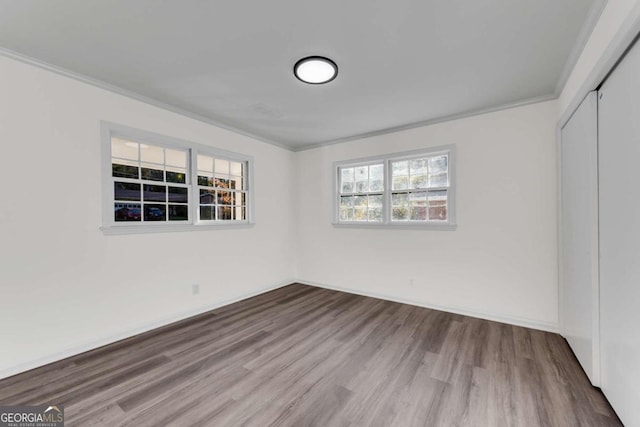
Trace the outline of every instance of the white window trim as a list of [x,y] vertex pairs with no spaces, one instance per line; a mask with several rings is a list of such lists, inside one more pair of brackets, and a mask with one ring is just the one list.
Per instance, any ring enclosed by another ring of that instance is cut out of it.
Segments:
[[[255,223],[253,181],[253,157],[166,136],[109,122],[101,121],[101,137],[102,225],[100,229],[106,235],[137,234],[210,230],[245,228],[252,227]],[[113,211],[114,191],[112,180],[112,166],[111,143],[112,136],[164,147],[185,150],[189,153],[189,164],[188,171],[190,179],[188,185],[190,220],[185,222],[156,224],[148,223],[115,223]],[[247,200],[246,215],[246,221],[197,221],[199,205],[197,194],[197,168],[195,167],[198,153],[240,162],[246,162],[247,166],[245,176]]]
[[[402,229],[441,230],[453,230],[457,229],[456,216],[456,149],[454,144],[441,146],[369,157],[333,162],[333,196],[332,223],[334,227],[341,228]],[[391,222],[391,179],[390,166],[393,161],[425,157],[432,157],[442,154],[448,154],[449,179],[447,221],[438,222],[434,221],[422,222]],[[383,222],[339,221],[339,215],[340,182],[339,170],[344,167],[369,165],[383,163],[384,175],[383,212]]]

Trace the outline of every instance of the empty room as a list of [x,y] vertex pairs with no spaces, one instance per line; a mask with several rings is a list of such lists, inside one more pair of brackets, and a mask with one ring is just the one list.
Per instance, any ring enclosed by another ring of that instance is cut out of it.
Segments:
[[234,2],[215,0],[0,0],[0,317],[0,427],[121,426],[401,426],[640,426],[640,81],[640,0],[422,0],[323,2],[285,0]]

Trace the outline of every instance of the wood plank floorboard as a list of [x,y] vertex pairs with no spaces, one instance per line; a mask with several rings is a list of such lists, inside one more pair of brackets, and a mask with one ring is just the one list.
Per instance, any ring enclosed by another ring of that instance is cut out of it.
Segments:
[[293,426],[298,427],[419,426],[622,426],[600,390],[592,387],[564,339],[555,334],[351,294],[294,284],[0,381],[0,405],[64,404],[67,426]]

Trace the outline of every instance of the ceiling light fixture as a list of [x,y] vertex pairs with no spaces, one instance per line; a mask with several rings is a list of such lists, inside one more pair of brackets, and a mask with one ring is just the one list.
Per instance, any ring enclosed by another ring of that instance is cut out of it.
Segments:
[[303,82],[310,84],[325,84],[335,79],[338,73],[338,68],[335,62],[328,58],[319,56],[312,56],[303,58],[296,62],[294,69],[294,73],[297,78]]

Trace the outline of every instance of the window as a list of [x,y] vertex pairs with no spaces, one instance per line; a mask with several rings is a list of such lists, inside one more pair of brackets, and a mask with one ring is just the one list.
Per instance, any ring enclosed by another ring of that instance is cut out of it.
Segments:
[[115,233],[201,229],[210,226],[249,224],[249,176],[250,158],[200,145],[110,124],[103,124],[104,187],[103,230]]
[[335,163],[336,191],[336,209],[335,213],[337,225],[370,226],[423,226],[435,228],[455,228],[454,167],[454,146],[449,146],[425,151],[415,151],[374,158]]
[[230,220],[246,220],[246,192],[243,181],[244,171],[244,163],[232,161],[221,158],[198,154],[197,159],[197,175],[199,195],[199,217],[201,221]]
[[120,138],[111,137],[111,173],[113,184],[113,219],[115,223],[126,222],[183,222],[189,220],[189,189],[187,183],[187,166],[188,150],[175,150]]
[[340,205],[340,220],[345,221],[353,221],[378,222],[382,221],[383,196],[384,184],[384,166],[381,162],[376,164],[353,166],[340,169],[341,184]]

